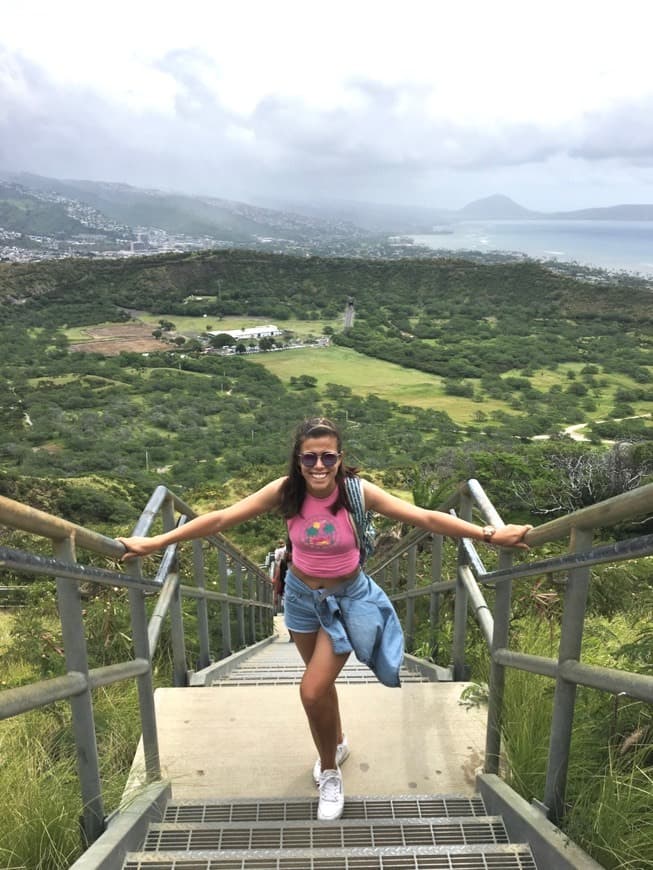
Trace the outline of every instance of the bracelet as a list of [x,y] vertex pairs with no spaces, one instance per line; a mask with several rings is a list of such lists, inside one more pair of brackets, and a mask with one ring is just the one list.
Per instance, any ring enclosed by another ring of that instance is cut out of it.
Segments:
[[487,525],[482,528],[483,541],[487,543],[491,543],[493,537],[496,533],[497,529],[491,525]]

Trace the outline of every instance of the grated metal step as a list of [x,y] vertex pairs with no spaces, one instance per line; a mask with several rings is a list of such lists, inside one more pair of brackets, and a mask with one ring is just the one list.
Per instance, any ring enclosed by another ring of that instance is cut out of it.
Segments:
[[517,845],[479,847],[462,846],[401,849],[386,849],[373,854],[368,850],[332,851],[327,854],[312,852],[299,852],[292,855],[259,851],[246,854],[225,853],[221,855],[197,853],[191,857],[186,853],[131,853],[127,857],[122,870],[537,870],[529,847]]
[[488,815],[480,795],[399,796],[348,796],[342,819],[335,823],[316,822],[317,800],[295,799],[182,800],[169,802],[161,823],[151,825],[142,851],[127,854],[122,870],[410,870],[538,870],[528,845],[510,843],[502,818]]
[[[248,669],[240,666],[221,678],[211,680],[210,685],[214,687],[226,687],[268,685],[298,685],[301,681],[304,672],[304,668],[272,668],[252,667]],[[362,665],[357,669],[343,669],[337,679],[336,684],[348,684],[377,683],[377,679],[368,668]],[[400,679],[402,683],[413,683],[430,682],[416,672],[401,668],[400,673]]]
[[[294,644],[285,644],[274,642],[236,666],[225,675],[216,675],[211,681],[210,685],[224,687],[263,685],[279,685],[298,684],[303,676],[305,668]],[[361,663],[352,655],[338,676],[338,683],[376,683],[377,679],[367,666]],[[400,670],[400,678],[403,683],[429,682],[421,673],[403,666]]]
[[151,824],[142,850],[151,852],[170,851],[235,850],[338,849],[490,844],[508,844],[508,838],[502,819],[494,817],[472,819],[415,819],[378,821],[363,823],[348,819],[334,826],[315,822],[296,821],[273,825],[264,823],[201,824],[191,826],[179,824]]
[[[270,798],[255,800],[217,800],[211,801],[195,800],[171,801],[166,808],[163,822],[178,823],[208,823],[311,821],[316,819],[317,799],[283,799]],[[469,796],[460,795],[400,796],[390,797],[351,797],[347,795],[342,820],[363,820],[451,817],[455,818],[487,816],[483,800],[479,795]]]

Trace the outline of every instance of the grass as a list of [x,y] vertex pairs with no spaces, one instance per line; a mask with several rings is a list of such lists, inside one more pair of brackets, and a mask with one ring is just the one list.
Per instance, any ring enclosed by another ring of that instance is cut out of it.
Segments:
[[80,801],[75,799],[77,787],[74,761],[70,758],[49,764],[46,750],[36,729],[24,729],[19,741],[15,732],[12,741],[8,738],[0,731],[0,751],[3,757],[1,780],[3,793],[3,810],[0,822],[0,865],[8,870],[62,870],[69,867],[81,852],[80,835],[77,817]]
[[[309,335],[321,336],[325,326],[331,326],[336,329],[342,326],[340,318],[334,321],[324,320],[298,320],[292,319],[281,321],[276,321],[271,317],[228,316],[223,318],[195,316],[153,314],[144,311],[135,313],[135,318],[156,327],[161,319],[168,320],[175,324],[178,331],[189,336],[199,334],[209,330],[215,332],[247,328],[274,323],[279,329],[293,332],[300,336],[305,337]],[[70,337],[73,330],[67,330],[66,334]],[[114,324],[101,324],[106,326]]]
[[[291,377],[306,374],[317,378],[320,390],[330,382],[350,387],[355,395],[363,397],[373,394],[392,402],[412,407],[445,411],[457,424],[466,425],[473,422],[475,414],[480,410],[489,415],[496,410],[513,413],[507,403],[484,396],[481,403],[468,398],[445,395],[443,387],[443,378],[362,355],[350,349],[333,346],[325,348],[302,348],[248,357],[255,364],[262,365],[288,383]],[[221,320],[210,317],[154,314],[143,311],[134,314],[139,321],[156,327],[161,319],[172,321],[179,332],[191,338],[209,329],[213,331],[237,329],[270,323],[271,318],[232,316]],[[594,420],[605,418],[614,405],[614,394],[619,387],[636,388],[640,386],[628,375],[600,373],[596,378],[608,382],[595,393],[595,389],[590,387],[589,395],[596,403],[596,411],[586,414],[579,405],[578,419],[567,421],[572,424],[587,418]],[[582,381],[580,373],[585,363],[563,363],[555,369],[540,369],[528,378],[535,389],[547,391],[556,384],[565,389],[571,382],[566,373],[571,371]],[[325,325],[338,329],[342,326],[339,318],[333,321],[286,320],[276,324],[279,328],[293,332],[299,338],[322,335]],[[65,330],[70,342],[82,342],[94,339],[86,332],[93,327],[75,327]],[[641,414],[649,410],[645,402],[633,402],[634,414]],[[523,377],[521,370],[509,370],[503,376]],[[106,322],[94,327],[124,326],[126,324]],[[62,376],[58,381],[64,383],[70,377]],[[472,380],[477,389],[479,382]]]
[[[568,808],[562,824],[565,834],[610,870],[636,870],[653,866],[653,770],[651,766],[650,745],[641,745],[628,752],[610,736],[617,724],[623,725],[627,733],[633,733],[633,714],[623,705],[617,721],[611,702],[604,693],[586,689],[578,689],[567,788]],[[503,726],[503,744],[506,762],[506,780],[527,800],[543,797],[548,753],[554,684],[550,679],[511,669],[507,674]],[[633,635],[632,621],[621,615],[613,619],[588,616],[582,657],[593,664],[618,667],[610,651]],[[520,620],[518,646],[531,654],[556,657],[558,629],[541,620]]]
[[580,845],[609,870],[639,870],[653,865],[653,778],[650,765],[645,767],[645,756],[650,750],[643,746],[626,765],[614,750],[609,752],[607,770],[602,777],[588,777],[585,787],[576,797],[566,820],[566,831],[572,839]]
[[304,374],[317,378],[318,389],[324,389],[329,382],[351,388],[353,393],[359,396],[376,395],[383,399],[403,405],[445,411],[458,423],[469,422],[473,414],[482,408],[487,414],[496,408],[507,408],[504,403],[488,400],[481,404],[469,399],[444,395],[442,378],[363,355],[347,348],[331,346],[322,348],[305,348],[258,355],[249,359],[255,364],[263,366],[288,384],[291,378]]
[[[0,866],[9,870],[66,870],[82,852],[79,823],[82,807],[71,735],[72,729],[68,705],[59,704],[0,722]],[[94,704],[105,813],[110,812],[119,805],[139,736],[139,722],[136,689],[133,683],[124,683],[94,693]]]
[[2,655],[8,648],[10,640],[10,635],[13,622],[13,615],[8,611],[0,611],[0,655]]

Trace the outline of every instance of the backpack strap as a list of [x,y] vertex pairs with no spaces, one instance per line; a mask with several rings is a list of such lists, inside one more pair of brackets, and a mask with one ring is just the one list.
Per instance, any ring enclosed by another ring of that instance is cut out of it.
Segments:
[[363,564],[366,558],[371,552],[373,547],[374,531],[370,512],[366,512],[365,508],[364,493],[362,482],[359,477],[345,476],[344,480],[346,492],[352,509],[351,514],[361,555],[361,564]]

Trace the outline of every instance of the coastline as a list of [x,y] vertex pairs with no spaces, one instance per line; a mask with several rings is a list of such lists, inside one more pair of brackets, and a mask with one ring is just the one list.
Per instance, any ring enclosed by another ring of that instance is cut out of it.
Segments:
[[480,262],[501,262],[527,260],[538,262],[548,267],[591,279],[640,279],[646,282],[653,282],[653,221],[557,220],[485,220],[451,223],[451,233],[415,234],[410,236],[414,245],[427,250],[437,251],[439,256],[462,257]]

